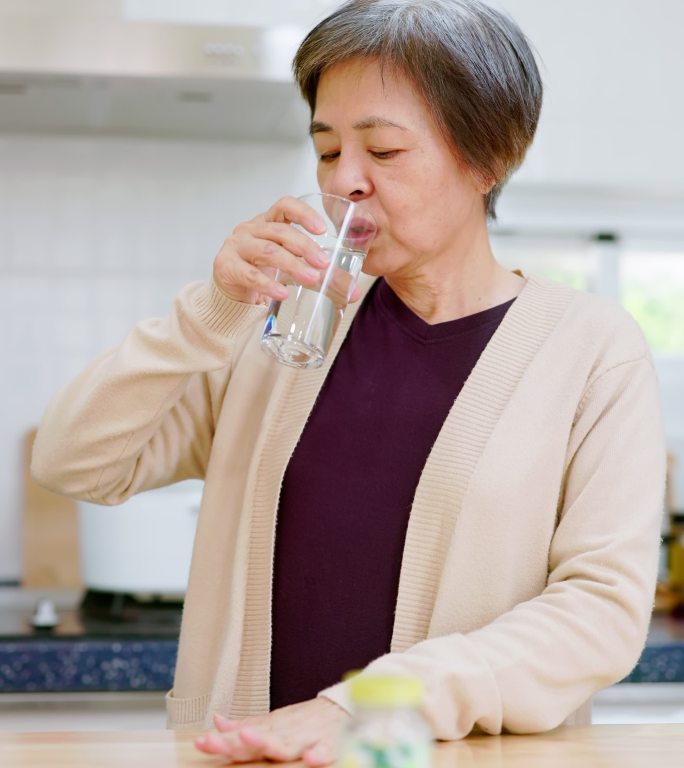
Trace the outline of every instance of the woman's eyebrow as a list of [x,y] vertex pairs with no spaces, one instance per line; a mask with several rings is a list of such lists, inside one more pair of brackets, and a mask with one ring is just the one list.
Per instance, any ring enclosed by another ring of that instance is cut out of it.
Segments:
[[[366,130],[374,128],[397,128],[401,130],[409,130],[404,127],[393,122],[385,118],[377,116],[370,116],[359,121],[352,126],[356,130]],[[333,128],[329,124],[314,120],[310,125],[309,134],[312,136],[317,133],[326,132],[332,132]]]

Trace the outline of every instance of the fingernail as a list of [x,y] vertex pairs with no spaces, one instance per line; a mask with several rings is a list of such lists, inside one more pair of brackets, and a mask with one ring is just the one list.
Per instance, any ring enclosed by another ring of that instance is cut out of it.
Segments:
[[322,234],[326,229],[324,222],[319,219],[310,219],[308,223],[307,227],[310,231]]
[[305,276],[310,279],[317,279],[320,274],[319,270],[312,268],[306,267],[303,271]]

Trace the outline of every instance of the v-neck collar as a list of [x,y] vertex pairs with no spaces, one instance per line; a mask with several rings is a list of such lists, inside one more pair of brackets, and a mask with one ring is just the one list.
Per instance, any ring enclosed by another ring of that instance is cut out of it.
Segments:
[[431,324],[415,313],[393,290],[385,280],[379,279],[372,287],[373,296],[367,295],[367,299],[376,302],[383,316],[398,326],[403,332],[417,341],[430,344],[449,341],[457,337],[465,335],[491,324],[498,324],[515,300],[511,299],[498,305],[452,320]]

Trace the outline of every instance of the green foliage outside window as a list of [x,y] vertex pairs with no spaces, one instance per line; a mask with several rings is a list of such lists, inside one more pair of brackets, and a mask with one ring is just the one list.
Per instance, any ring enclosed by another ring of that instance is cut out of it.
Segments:
[[621,299],[623,304],[639,323],[654,353],[679,356],[684,356],[684,253],[653,254],[643,253],[629,253],[623,255],[621,267]]

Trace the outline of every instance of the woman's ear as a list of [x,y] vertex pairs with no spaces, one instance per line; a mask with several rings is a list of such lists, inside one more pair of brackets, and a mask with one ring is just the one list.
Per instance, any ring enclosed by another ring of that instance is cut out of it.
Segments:
[[464,174],[469,175],[477,192],[484,197],[494,188],[497,183],[497,179],[494,174],[475,169],[468,164],[458,149],[452,146],[453,152],[459,167]]
[[471,176],[477,190],[482,196],[486,196],[495,187],[497,180],[493,176],[477,171],[471,171]]

